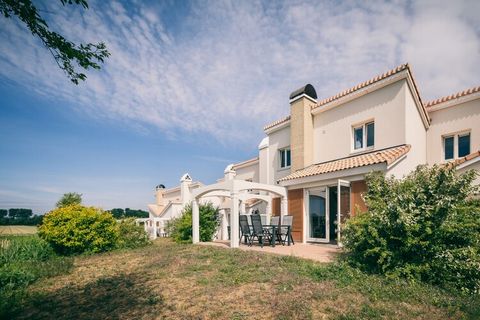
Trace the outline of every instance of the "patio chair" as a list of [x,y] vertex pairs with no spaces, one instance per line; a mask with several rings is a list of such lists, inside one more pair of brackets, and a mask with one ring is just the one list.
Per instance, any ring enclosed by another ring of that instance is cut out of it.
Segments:
[[252,236],[252,232],[249,224],[247,215],[241,215],[239,216],[240,232],[240,240],[243,236],[244,238],[245,243],[250,243],[250,239]]
[[288,241],[288,237],[289,237],[292,244],[295,244],[291,233],[292,229],[293,220],[293,216],[291,215],[285,215],[287,216],[283,216],[281,225],[289,226],[290,228],[290,232],[288,232],[288,228],[287,227],[283,227],[279,228],[278,232],[278,236],[283,245]]
[[271,236],[268,231],[265,230],[261,221],[261,216],[259,215],[252,215],[251,217],[252,225],[253,231],[252,229],[252,234],[250,238],[250,247],[253,243],[254,238],[258,238],[257,239],[263,249],[264,240],[267,239],[270,243],[271,241]]

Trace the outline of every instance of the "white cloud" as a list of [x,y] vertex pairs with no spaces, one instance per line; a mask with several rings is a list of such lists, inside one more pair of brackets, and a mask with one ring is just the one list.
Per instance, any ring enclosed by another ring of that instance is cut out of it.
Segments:
[[402,1],[354,3],[350,2],[315,3],[298,1],[292,2],[192,2],[185,15],[167,21],[166,16],[172,8],[146,5],[140,2],[134,10],[119,2],[103,3],[92,1],[89,11],[53,9],[57,14],[50,16],[52,27],[59,27],[68,38],[90,42],[105,41],[112,55],[100,72],[89,72],[87,82],[77,87],[72,85],[56,67],[48,52],[24,29],[4,19],[0,19],[0,76],[20,83],[27,88],[53,98],[63,99],[95,118],[131,123],[132,127],[141,130],[152,127],[174,139],[204,139],[205,134],[225,143],[237,141],[237,146],[255,147],[262,134],[260,127],[288,112],[288,94],[309,81],[315,86],[320,98],[329,96],[407,61],[411,63],[425,100],[445,95],[478,84],[480,49],[480,23],[475,13],[480,12],[478,1],[421,2],[412,4]]

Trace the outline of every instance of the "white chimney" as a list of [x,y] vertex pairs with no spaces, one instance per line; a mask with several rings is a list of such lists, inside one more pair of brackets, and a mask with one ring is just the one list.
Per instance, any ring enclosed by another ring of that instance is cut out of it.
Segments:
[[183,206],[187,204],[191,199],[191,194],[190,189],[189,187],[192,182],[192,180],[188,173],[186,173],[181,177],[180,181],[181,201]]

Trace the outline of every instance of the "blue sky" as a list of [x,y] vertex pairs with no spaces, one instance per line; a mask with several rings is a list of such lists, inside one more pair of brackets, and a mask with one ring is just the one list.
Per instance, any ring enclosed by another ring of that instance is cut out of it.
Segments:
[[50,210],[63,192],[82,192],[86,204],[105,208],[120,207],[143,208],[153,200],[153,187],[159,183],[174,187],[183,173],[189,172],[194,179],[210,184],[220,177],[226,164],[257,156],[257,146],[263,135],[262,126],[288,113],[288,94],[308,82],[314,85],[320,98],[325,98],[405,62],[411,63],[424,101],[479,85],[480,63],[480,1],[371,1],[365,2],[261,1],[89,1],[90,9],[85,11],[78,7],[63,8],[55,1],[34,1],[43,9],[51,27],[74,41],[93,42],[104,41],[112,55],[100,71],[88,72],[88,80],[78,86],[72,85],[58,68],[46,49],[19,23],[0,17],[0,208],[29,207],[39,214]]

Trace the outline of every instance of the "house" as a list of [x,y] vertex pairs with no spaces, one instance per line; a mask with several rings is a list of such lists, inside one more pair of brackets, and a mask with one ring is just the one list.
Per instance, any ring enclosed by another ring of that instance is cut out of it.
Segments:
[[[381,171],[400,178],[422,164],[434,165],[454,161],[460,173],[470,169],[480,170],[480,86],[429,102],[423,102],[410,67],[404,64],[394,69],[323,100],[318,100],[314,87],[309,84],[291,93],[289,98],[290,114],[264,127],[265,138],[259,143],[259,157],[226,167],[231,178],[286,188],[288,202],[286,211],[294,217],[292,231],[294,239],[301,242],[332,242],[340,244],[342,225],[349,217],[366,208],[362,196],[366,190],[365,175],[372,171]],[[282,205],[279,198],[272,197],[264,208],[267,216],[280,214]],[[258,190],[258,196],[266,193]]]

